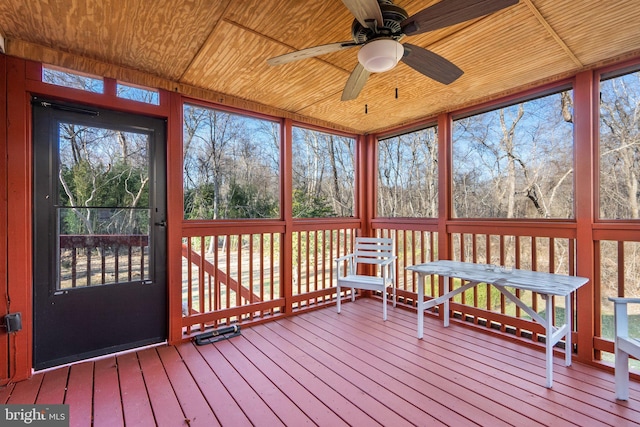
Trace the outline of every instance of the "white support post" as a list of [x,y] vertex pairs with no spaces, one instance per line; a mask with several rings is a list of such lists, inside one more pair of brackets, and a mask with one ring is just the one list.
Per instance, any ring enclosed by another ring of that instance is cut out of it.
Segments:
[[552,301],[552,295],[546,294],[542,296],[545,300],[545,306],[546,316],[545,323],[546,345],[546,387],[551,389],[553,380],[553,334],[553,311],[554,309]]
[[[448,327],[449,325],[449,309],[450,307],[449,298],[446,298],[443,304],[444,316],[444,327]],[[445,295],[449,294],[450,288],[449,276],[444,276],[444,295]]]
[[417,338],[422,340],[424,333],[424,306],[425,278],[425,274],[419,273],[418,295],[417,308]]
[[565,325],[566,329],[565,346],[565,366],[571,366],[572,362],[572,350],[573,352],[572,343],[572,321],[573,313],[571,309],[571,300],[570,295],[565,295]]

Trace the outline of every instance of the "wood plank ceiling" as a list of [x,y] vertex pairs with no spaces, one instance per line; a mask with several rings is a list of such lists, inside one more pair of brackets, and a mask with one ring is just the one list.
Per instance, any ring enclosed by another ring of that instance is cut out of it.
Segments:
[[[0,4],[0,40],[4,39],[7,54],[145,85],[165,88],[235,106],[359,133],[377,132],[546,82],[569,76],[579,71],[640,54],[640,4],[637,0],[619,1],[583,0],[522,0],[516,5],[485,17],[440,30],[407,38],[407,42],[427,48],[445,57],[463,69],[465,74],[451,85],[446,86],[426,78],[402,63],[389,72],[372,75],[359,97],[354,101],[340,102],[342,89],[357,60],[357,47],[276,67],[267,66],[267,58],[315,45],[350,40],[352,17],[340,0],[226,0],[222,1],[174,0],[55,0],[3,0]],[[433,0],[395,0],[411,15],[437,2]]]

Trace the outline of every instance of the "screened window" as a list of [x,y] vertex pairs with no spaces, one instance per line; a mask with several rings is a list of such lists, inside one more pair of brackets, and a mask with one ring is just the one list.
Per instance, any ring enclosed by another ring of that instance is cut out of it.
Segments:
[[42,82],[70,88],[83,90],[96,93],[104,93],[104,82],[101,78],[82,74],[50,66],[42,65]]
[[415,217],[432,218],[438,216],[438,160],[437,127],[433,126],[428,128],[378,141],[378,166],[377,217]]
[[226,112],[194,105],[185,104],[183,108],[184,116],[184,136],[183,147],[184,215],[185,219],[280,218],[279,184],[280,168],[280,125],[275,122]]
[[570,218],[574,217],[573,176],[573,100],[572,91],[565,91],[456,120],[453,125],[453,213],[456,218]]
[[117,83],[116,92],[117,96],[120,98],[141,102],[154,105],[159,105],[159,92],[155,90],[138,86],[135,86],[122,83]]
[[600,219],[640,219],[640,71],[601,81],[600,89]]
[[353,138],[326,133],[298,127],[293,127],[293,152],[292,156],[293,164],[293,217],[349,217],[354,215],[354,197],[355,165],[354,160],[355,142]]

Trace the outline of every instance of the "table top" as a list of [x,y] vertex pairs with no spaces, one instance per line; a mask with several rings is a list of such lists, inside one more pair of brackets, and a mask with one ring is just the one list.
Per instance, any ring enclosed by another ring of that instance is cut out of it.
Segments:
[[516,269],[509,271],[504,271],[493,265],[443,260],[405,267],[408,270],[423,274],[435,274],[443,276],[459,278],[466,280],[514,287],[519,289],[532,291],[541,294],[566,296],[588,282],[588,279],[583,277]]

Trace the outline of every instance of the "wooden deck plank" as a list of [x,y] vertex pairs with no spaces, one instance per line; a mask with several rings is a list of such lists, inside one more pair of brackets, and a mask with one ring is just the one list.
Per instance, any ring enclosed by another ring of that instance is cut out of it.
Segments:
[[[285,325],[291,331],[312,340],[318,346],[344,361],[359,359],[360,363],[352,364],[352,369],[358,369],[365,376],[371,368],[379,373],[371,378],[401,398],[417,405],[419,409],[440,420],[448,420],[455,424],[464,424],[470,421],[498,426],[507,426],[509,422],[496,417],[496,409],[502,406],[481,395],[482,403],[489,405],[485,412],[457,395],[464,389],[451,382],[451,378],[441,375],[436,371],[427,371],[419,364],[395,357],[381,346],[386,346],[383,342],[369,343],[370,336],[364,336],[354,328],[350,331],[343,329],[344,333],[328,333],[312,326],[312,331],[306,328],[308,320],[293,318],[289,321],[297,326]],[[415,418],[409,420],[417,424],[425,416],[417,412]],[[451,402],[449,407],[441,405],[442,401]],[[465,408],[463,412],[457,412],[454,408]],[[426,376],[432,383],[422,379]],[[341,320],[336,319],[339,327]],[[355,347],[355,342],[361,347]]]
[[214,370],[210,367],[192,343],[185,343],[177,346],[179,352],[191,374],[209,405],[213,410],[221,425],[226,426],[230,426],[247,427],[252,425],[238,404],[220,381]]
[[256,327],[244,330],[243,335],[255,345],[274,363],[282,369],[288,372],[324,403],[328,407],[333,409],[338,416],[350,425],[372,425],[376,423],[371,416],[354,405],[337,391],[307,369],[304,359],[300,360],[292,357],[287,345],[281,346],[274,343],[271,336],[272,332],[263,326]]
[[62,404],[64,401],[69,371],[69,367],[64,367],[44,373],[42,384],[35,403],[38,404]]
[[255,365],[257,369],[274,384],[302,411],[314,422],[318,425],[329,425],[336,427],[347,424],[335,413],[291,375],[289,369],[283,369],[265,355],[255,344],[244,337],[241,339],[235,339],[231,341],[237,350]]
[[78,364],[72,365],[69,372],[69,376],[67,384],[67,390],[64,403],[69,405],[70,427],[85,427],[93,421],[92,411],[93,381],[93,374],[94,364],[91,362],[84,362]]
[[284,425],[276,415],[253,389],[219,351],[213,344],[209,346],[202,346],[197,348],[210,367],[214,370],[225,387],[234,398],[243,411],[254,425],[269,425],[273,426]]
[[222,425],[226,426],[319,425],[413,425],[498,426],[502,425],[623,426],[640,426],[640,383],[632,381],[632,398],[625,403],[615,399],[613,373],[577,362],[565,368],[561,350],[554,359],[554,385],[552,389],[545,388],[544,349],[454,323],[448,329],[434,316],[425,316],[426,333],[423,340],[416,339],[416,314],[407,310],[389,308],[389,319],[385,323],[379,318],[380,301],[365,298],[344,305],[339,315],[331,308],[314,311],[243,329],[242,335],[217,344],[198,347],[189,342],[173,347],[158,347],[39,373],[30,380],[0,388],[0,403],[69,403],[72,426],[112,425],[151,426]]
[[[500,376],[504,382],[510,382],[519,387],[525,387],[527,392],[538,395],[544,402],[548,402],[550,391],[540,387],[544,382],[545,375],[544,360],[544,352],[488,334],[478,334],[466,328],[442,328],[438,321],[433,329],[433,337],[429,339],[425,336],[432,350],[446,340],[451,340],[450,344],[442,348],[442,355],[460,354],[464,359],[475,358],[484,366],[485,373],[493,365],[496,369],[494,376]],[[630,421],[638,418],[637,407],[633,410],[625,404],[615,404],[615,399],[612,391],[600,396],[593,395],[591,390],[612,390],[613,375],[601,371],[593,370],[609,376],[609,380],[601,379],[601,387],[592,387],[577,379],[583,375],[579,368],[577,373],[575,367],[581,365],[577,362],[569,367],[564,366],[564,358],[554,357],[554,402],[561,402],[565,407],[565,413],[570,412],[568,419],[580,418],[578,412],[590,419],[590,423],[600,422],[604,424],[610,424],[614,413]],[[406,313],[397,319],[404,317],[405,325],[415,323],[415,318]],[[409,341],[414,341],[413,337],[406,336]],[[618,423],[626,421],[618,419]]]
[[126,426],[135,426],[147,427],[156,426],[151,405],[145,384],[137,353],[131,352],[117,356],[119,382],[121,389],[121,395],[124,418]]
[[184,364],[179,353],[174,347],[166,346],[162,346],[157,349],[163,365],[175,392],[183,412],[188,425],[192,427],[202,426],[207,427],[219,426],[220,425],[214,414],[190,373]]
[[138,353],[139,360],[156,424],[159,426],[164,426],[171,427],[185,425],[186,419],[159,357],[155,348],[150,348],[142,351]]
[[[312,344],[307,342],[292,334],[283,324],[287,319],[266,324],[264,325],[283,338],[294,344],[300,357],[307,359],[308,367],[315,374],[327,381],[331,381],[336,389],[366,412],[376,414],[375,420],[383,425],[411,425],[410,421],[405,418],[405,412],[412,418],[416,413],[416,408],[413,404],[402,399],[366,376],[352,370],[349,364],[342,361]],[[423,412],[423,422],[439,424],[439,421]],[[352,359],[351,363],[361,363]]]
[[10,383],[1,387],[0,388],[0,404],[6,404],[11,395],[12,392],[15,387],[15,383]]
[[[223,341],[215,344],[215,345],[220,352],[238,371],[243,377],[259,395],[285,425],[291,426],[314,425],[313,421],[280,389],[281,384],[274,383],[266,374],[262,372],[248,359],[249,355],[241,353],[230,341]],[[235,339],[235,341],[243,341],[242,337]]]
[[[539,401],[553,413],[563,414],[568,421],[588,420],[588,424],[578,425],[610,425],[614,419],[608,411],[597,408],[602,405],[611,407],[620,406],[608,400],[586,398],[586,403],[575,397],[587,395],[580,388],[568,387],[563,383],[563,376],[557,374],[554,383],[554,388],[550,390],[543,386],[545,377],[544,362],[544,353],[512,342],[513,347],[508,346],[509,341],[484,334],[465,335],[469,333],[465,328],[452,326],[444,329],[436,318],[431,329],[422,341],[426,354],[436,355],[435,360],[447,360],[456,362],[446,365],[446,369],[454,369],[459,366],[478,375],[489,374],[486,380],[495,382],[498,378],[501,384],[516,387],[507,391],[508,396],[517,392],[517,388],[522,388],[532,401],[536,395]],[[397,346],[408,349],[410,353],[416,352],[412,344],[416,342],[415,336],[402,332],[403,341],[396,341]],[[403,328],[406,332],[408,324],[415,328],[415,316],[407,316],[408,312],[393,320],[400,322],[404,316],[402,323],[394,325],[394,329]],[[373,319],[374,312],[371,308],[366,318]],[[356,319],[363,313],[349,314]],[[561,365],[559,357],[558,368],[571,369]],[[470,360],[479,362],[475,365],[469,365]],[[560,407],[554,407],[555,403],[560,403]],[[622,423],[626,425],[624,420],[616,420]],[[537,373],[530,373],[533,368]],[[543,366],[537,368],[538,362]],[[456,334],[463,334],[462,338]],[[541,360],[537,361],[538,354]],[[383,334],[389,333],[383,330]]]
[[95,361],[94,370],[93,411],[94,423],[94,427],[111,427],[124,426],[123,410],[121,401],[117,362],[115,356]]
[[38,393],[42,383],[43,374],[37,374],[25,381],[18,382],[15,386],[8,400],[7,404],[31,404],[35,403]]
[[[481,370],[462,369],[457,375],[449,375],[448,370],[441,364],[434,362],[431,354],[421,355],[417,348],[412,352],[401,352],[397,350],[397,339],[391,329],[380,333],[374,327],[388,328],[386,325],[375,325],[372,318],[366,317],[353,318],[340,315],[339,319],[325,311],[303,319],[292,319],[296,323],[313,330],[309,322],[317,321],[343,332],[346,338],[335,344],[344,349],[349,349],[354,353],[363,353],[371,365],[380,364],[379,369],[392,374],[417,392],[424,392],[442,402],[447,402],[451,412],[459,408],[465,408],[464,415],[482,424],[504,423],[509,424],[546,425],[562,422],[562,419],[552,414],[540,414],[539,409],[527,402],[526,397],[519,401],[501,390],[501,383],[495,380],[482,382],[477,379],[483,375]],[[313,331],[328,340],[338,341],[342,333],[327,334],[321,330]],[[446,364],[457,361],[445,358],[440,360]],[[510,401],[514,403],[505,407],[503,401]],[[493,421],[487,414],[500,419]],[[359,334],[368,338],[360,338]]]

